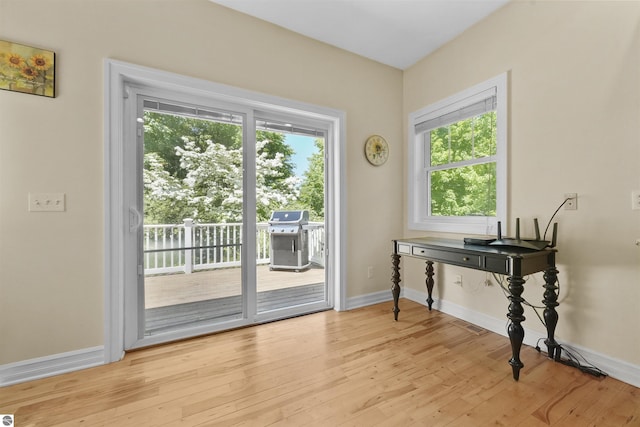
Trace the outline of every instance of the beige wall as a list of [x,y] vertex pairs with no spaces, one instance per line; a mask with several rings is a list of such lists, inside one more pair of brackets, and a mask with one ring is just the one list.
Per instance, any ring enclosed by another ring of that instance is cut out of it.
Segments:
[[[545,223],[568,191],[579,193],[578,212],[559,211],[559,264],[561,285],[559,339],[635,364],[640,364],[639,310],[640,256],[634,242],[640,235],[640,211],[630,210],[630,190],[640,188],[640,32],[640,2],[519,2],[511,4],[403,73],[201,0],[0,0],[0,38],[57,51],[58,97],[53,99],[0,91],[0,353],[0,365],[103,344],[103,61],[106,57],[347,111],[347,171],[348,297],[389,289],[389,241],[404,232],[396,220],[406,201],[398,189],[406,186],[403,131],[408,113],[504,71],[510,71],[509,218],[522,217],[525,233],[531,233],[531,218],[537,217]],[[440,267],[436,296],[497,318],[504,318],[507,302],[497,287],[478,288],[485,274]],[[391,160],[382,168],[369,167],[361,152],[365,138],[374,132],[386,136],[391,146]],[[27,212],[28,192],[66,192],[67,211],[60,214]],[[404,261],[404,284],[422,291],[424,282],[422,262]],[[541,276],[531,277],[524,295],[534,304],[542,300]],[[525,327],[543,330],[533,313],[527,308]],[[464,288],[449,285],[453,274],[463,274]],[[374,279],[365,278],[368,265],[374,266]],[[422,234],[404,229],[406,235]]]
[[[401,204],[402,170],[402,72],[311,40],[203,0],[0,0],[0,39],[51,49],[57,53],[57,97],[53,99],[0,91],[0,338],[0,365],[13,362],[96,346],[103,344],[103,184],[103,59],[111,58],[295,100],[343,110],[347,115],[346,170],[348,256],[347,295],[356,296],[389,289],[389,241],[403,231],[400,223],[388,223]],[[63,213],[27,213],[28,192],[64,192],[67,196],[67,210]],[[386,136],[391,146],[391,160],[381,168],[370,167],[363,156],[364,139],[374,133]],[[378,266],[372,279],[367,279],[366,266]]]
[[[567,192],[578,192],[578,211],[560,211],[556,218],[559,225],[558,256],[561,290],[557,336],[561,342],[576,344],[602,354],[638,365],[640,361],[640,336],[637,331],[640,320],[640,249],[633,244],[640,235],[640,211],[631,211],[631,191],[640,187],[640,2],[575,2],[519,1],[508,5],[404,73],[404,116],[424,106],[506,71],[510,72],[510,108],[508,217],[512,228],[517,216],[523,219],[524,235],[533,236],[532,218],[536,217],[545,225]],[[467,270],[441,267],[436,296],[497,318],[505,318],[507,301],[498,287],[482,288],[485,275]],[[423,291],[423,263],[406,261],[405,284]],[[541,305],[543,278],[536,274],[525,286],[525,296],[532,304]],[[527,307],[525,327],[545,331],[535,314]],[[455,274],[463,274],[463,289],[451,285]]]

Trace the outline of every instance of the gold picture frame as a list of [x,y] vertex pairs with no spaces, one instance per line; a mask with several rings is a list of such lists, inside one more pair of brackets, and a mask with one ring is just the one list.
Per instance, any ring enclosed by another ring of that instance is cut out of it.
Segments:
[[12,42],[0,40],[0,89],[55,98],[55,52],[28,46]]

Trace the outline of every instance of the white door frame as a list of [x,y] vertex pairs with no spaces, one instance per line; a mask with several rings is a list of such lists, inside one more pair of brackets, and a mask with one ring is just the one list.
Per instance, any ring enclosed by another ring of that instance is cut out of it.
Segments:
[[346,114],[342,111],[284,99],[197,79],[118,61],[106,59],[104,70],[105,81],[104,136],[104,212],[105,216],[104,317],[104,362],[108,363],[120,360],[124,354],[125,281],[127,276],[125,257],[125,247],[130,225],[139,220],[129,210],[125,180],[124,156],[126,151],[125,142],[125,104],[123,99],[127,97],[127,85],[146,85],[166,87],[198,97],[215,97],[218,101],[241,104],[251,109],[285,113],[304,114],[311,119],[323,121],[329,124],[329,134],[327,140],[335,143],[327,143],[327,189],[328,201],[326,210],[328,243],[327,253],[332,259],[328,273],[328,283],[333,283],[334,310],[346,310],[346,290],[345,283],[346,273],[345,252],[346,248],[345,227],[346,222],[345,157]]

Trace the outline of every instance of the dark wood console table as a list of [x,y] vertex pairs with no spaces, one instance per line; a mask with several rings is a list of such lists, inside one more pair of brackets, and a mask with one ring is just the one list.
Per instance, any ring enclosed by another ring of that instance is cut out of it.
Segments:
[[430,311],[433,303],[432,294],[434,282],[433,262],[437,262],[500,274],[508,276],[509,303],[507,316],[509,320],[508,333],[511,342],[512,356],[508,363],[512,366],[514,380],[518,380],[520,369],[524,366],[520,359],[520,350],[525,335],[521,322],[525,321],[523,305],[524,276],[538,272],[544,271],[545,289],[543,302],[545,307],[543,315],[547,331],[546,345],[549,357],[558,360],[560,356],[560,348],[554,338],[555,329],[558,321],[558,315],[555,308],[559,305],[557,301],[557,270],[555,264],[555,250],[551,249],[534,250],[515,247],[475,245],[469,245],[460,240],[429,238],[393,240],[392,263],[393,267],[392,282],[392,291],[394,302],[394,317],[397,322],[399,310],[398,303],[400,292],[400,256],[408,256],[426,260],[426,285],[428,294],[427,303]]

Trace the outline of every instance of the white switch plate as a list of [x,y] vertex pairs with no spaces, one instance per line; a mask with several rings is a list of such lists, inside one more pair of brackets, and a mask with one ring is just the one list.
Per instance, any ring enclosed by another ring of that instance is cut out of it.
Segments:
[[29,193],[28,198],[29,199],[28,206],[28,210],[31,212],[56,211],[58,212],[65,211],[65,193]]

